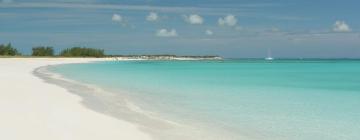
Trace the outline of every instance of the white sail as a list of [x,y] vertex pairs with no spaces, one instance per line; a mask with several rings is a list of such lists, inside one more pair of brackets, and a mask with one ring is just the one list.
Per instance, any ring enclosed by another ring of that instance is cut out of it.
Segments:
[[267,60],[273,60],[274,59],[271,55],[271,50],[268,49],[268,56],[264,59]]

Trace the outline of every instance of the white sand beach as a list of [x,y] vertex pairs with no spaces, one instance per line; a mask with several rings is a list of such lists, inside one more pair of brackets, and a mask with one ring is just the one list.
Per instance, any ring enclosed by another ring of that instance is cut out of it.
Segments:
[[49,65],[71,63],[84,63],[92,61],[104,60],[105,59],[85,58],[0,58],[0,140],[147,140],[151,139],[149,135],[139,130],[136,125],[95,112],[85,107],[81,103],[82,98],[74,94],[70,93],[65,89],[45,82],[32,74],[33,70],[39,67]]

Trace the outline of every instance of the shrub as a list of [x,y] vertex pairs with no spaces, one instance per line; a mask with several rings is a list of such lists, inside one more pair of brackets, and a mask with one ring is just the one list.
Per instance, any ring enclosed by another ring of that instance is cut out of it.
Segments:
[[36,47],[32,48],[32,56],[54,56],[54,51],[53,47],[49,47],[39,46],[41,47]]
[[61,51],[60,56],[69,57],[101,57],[105,56],[104,54],[104,50],[100,49],[89,48],[81,47],[74,47],[72,48],[63,49],[65,50]]
[[0,44],[0,55],[9,56],[21,55],[17,50],[17,49],[12,47],[11,43],[9,43],[5,45],[4,44]]

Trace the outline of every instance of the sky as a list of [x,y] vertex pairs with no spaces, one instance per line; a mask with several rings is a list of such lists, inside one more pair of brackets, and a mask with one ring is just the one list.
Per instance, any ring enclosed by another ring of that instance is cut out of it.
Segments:
[[107,54],[165,54],[188,55],[218,55],[228,58],[262,58],[267,56],[268,49],[272,52],[272,56],[276,58],[360,58],[360,4],[360,0],[0,0],[0,44],[9,42],[25,54],[30,54],[32,47],[41,46],[52,46],[58,51],[64,48],[79,46],[105,49]]

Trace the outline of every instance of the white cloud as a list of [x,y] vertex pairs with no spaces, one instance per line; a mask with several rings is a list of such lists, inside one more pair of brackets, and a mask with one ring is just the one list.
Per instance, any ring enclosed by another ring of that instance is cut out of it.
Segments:
[[230,14],[222,18],[219,18],[218,20],[218,24],[221,26],[235,26],[237,24],[237,20],[235,16]]
[[208,29],[205,31],[205,34],[210,36],[213,35],[213,31]]
[[147,21],[157,21],[159,18],[158,14],[154,12],[150,12],[148,16],[146,18]]
[[165,29],[161,29],[156,32],[156,36],[163,37],[174,37],[178,36],[177,31],[174,29],[169,30]]
[[135,28],[135,26],[128,24],[127,20],[122,16],[119,14],[113,14],[112,19],[112,21],[119,23],[124,27],[128,26],[127,27]]
[[200,15],[194,14],[192,14],[188,16],[186,15],[184,15],[184,17],[185,21],[191,24],[203,24],[204,20]]
[[340,20],[336,21],[334,25],[333,26],[333,31],[336,32],[350,32],[351,30],[351,28],[344,22],[346,21],[338,21]]
[[6,3],[4,4],[15,2],[12,0],[2,0],[1,3]]
[[119,22],[123,22],[123,17],[121,15],[117,14],[113,14],[112,19],[112,21]]

